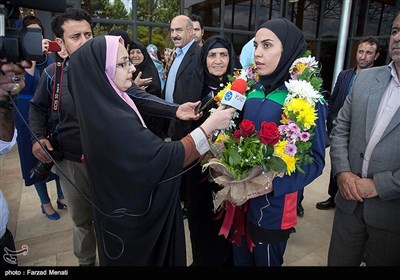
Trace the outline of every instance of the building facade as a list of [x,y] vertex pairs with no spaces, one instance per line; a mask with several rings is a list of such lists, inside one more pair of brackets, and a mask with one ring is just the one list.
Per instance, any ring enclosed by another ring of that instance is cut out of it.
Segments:
[[210,0],[206,1],[190,0],[83,0],[69,0],[68,2],[88,10],[93,16],[95,34],[103,34],[116,27],[125,28],[131,35],[133,40],[139,40],[145,44],[152,43],[158,45],[161,55],[163,48],[173,46],[169,36],[169,21],[177,14],[198,14],[203,18],[205,30],[204,39],[216,34],[223,35],[232,41],[237,54],[240,54],[241,48],[247,41],[253,37],[259,25],[269,19],[280,17],[286,17],[296,24],[304,33],[312,53],[322,64],[322,76],[324,80],[324,89],[331,90],[333,76],[342,10],[345,3],[351,3],[350,23],[348,27],[348,35],[343,68],[355,66],[355,53],[358,40],[363,37],[370,35],[378,37],[383,47],[377,66],[390,62],[387,52],[387,48],[391,25],[400,7],[400,0],[256,0]]

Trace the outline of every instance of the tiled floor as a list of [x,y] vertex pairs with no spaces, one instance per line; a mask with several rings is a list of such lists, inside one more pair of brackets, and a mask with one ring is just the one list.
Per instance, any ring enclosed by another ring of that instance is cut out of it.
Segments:
[[[9,154],[0,156],[0,186],[8,201],[10,212],[10,217],[8,226],[15,238],[16,248],[20,249],[22,245],[28,245],[28,254],[17,257],[21,266],[76,266],[78,263],[72,252],[72,226],[67,210],[57,210],[61,216],[60,220],[53,221],[48,219],[41,213],[39,199],[34,187],[25,187],[22,182],[17,148],[15,147]],[[305,209],[305,214],[303,218],[299,218],[296,233],[291,235],[285,255],[285,266],[325,266],[334,210],[323,211],[315,209],[315,203],[327,199],[327,189],[330,167],[329,156],[327,156],[327,163],[323,174],[305,189],[303,205]],[[56,190],[53,182],[48,188],[54,207],[56,207]],[[188,263],[191,263],[190,241],[187,239],[188,257]]]

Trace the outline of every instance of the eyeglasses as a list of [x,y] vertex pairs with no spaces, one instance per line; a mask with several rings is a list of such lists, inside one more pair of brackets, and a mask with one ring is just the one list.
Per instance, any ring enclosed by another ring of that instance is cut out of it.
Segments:
[[124,69],[125,69],[131,66],[132,64],[133,63],[129,60],[119,63],[116,64],[116,67],[120,67]]

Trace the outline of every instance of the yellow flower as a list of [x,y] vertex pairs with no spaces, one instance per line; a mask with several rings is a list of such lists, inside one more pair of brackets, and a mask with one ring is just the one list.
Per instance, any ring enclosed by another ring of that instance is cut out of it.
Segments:
[[288,175],[289,175],[296,170],[296,158],[285,153],[286,145],[289,143],[285,140],[280,140],[274,147],[274,155],[275,155],[279,157],[285,162],[287,169],[285,173]]
[[230,136],[224,133],[219,133],[217,138],[214,143],[216,145],[220,145],[227,141],[230,137]]
[[296,118],[296,123],[303,125],[305,128],[309,129],[313,126],[315,125],[315,121],[317,117],[316,111],[313,105],[308,102],[304,99],[298,98],[294,98],[285,104],[284,108],[284,112],[286,116],[291,116],[292,113]]
[[214,99],[216,102],[220,102],[224,96],[226,91],[231,89],[231,85],[233,84],[229,83],[228,83],[226,87],[219,91],[217,95],[214,98]]
[[309,65],[302,63],[300,63],[296,65],[296,69],[299,74],[303,73],[305,68]]

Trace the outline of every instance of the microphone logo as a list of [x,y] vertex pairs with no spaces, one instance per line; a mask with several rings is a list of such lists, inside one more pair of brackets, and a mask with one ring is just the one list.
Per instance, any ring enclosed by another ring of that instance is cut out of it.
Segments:
[[240,111],[241,111],[244,105],[246,100],[246,96],[234,90],[227,90],[224,95],[221,101],[221,104],[232,107]]
[[233,95],[232,90],[231,92],[230,90],[226,92],[224,96],[224,98],[226,101],[230,101],[232,99]]

